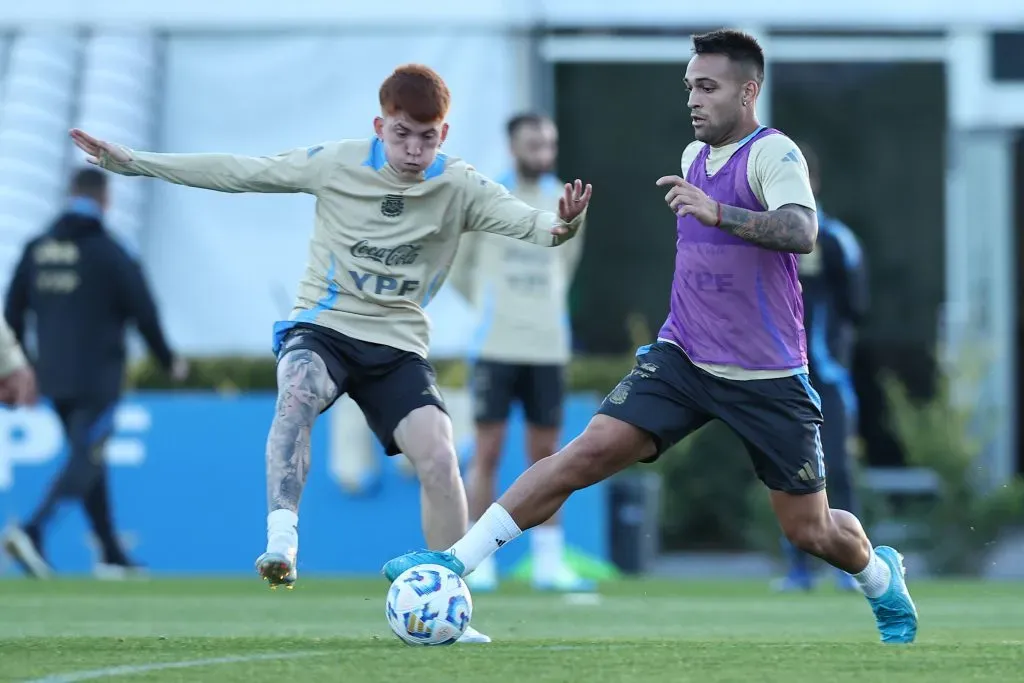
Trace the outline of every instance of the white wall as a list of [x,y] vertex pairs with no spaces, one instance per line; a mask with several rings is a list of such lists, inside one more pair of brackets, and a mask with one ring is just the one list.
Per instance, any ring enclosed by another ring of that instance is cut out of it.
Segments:
[[428,5],[418,0],[389,0],[385,15],[379,3],[334,0],[184,0],[156,2],[128,2],[124,0],[36,0],[20,3],[8,2],[0,16],[0,27],[32,23],[74,22],[169,28],[275,28],[305,26],[374,28],[385,22],[389,29],[421,28],[428,22],[447,27],[494,27],[542,23],[549,26],[661,26],[712,27],[717,25],[752,24],[809,27],[824,26],[910,28],[939,28],[951,24],[1018,28],[1024,21],[1024,4],[1016,0],[899,0],[868,0],[833,2],[814,0],[732,0],[715,3],[674,0],[634,0],[630,2],[595,2],[591,0],[432,0]]
[[[445,151],[469,160],[486,173],[498,173],[506,163],[504,123],[517,104],[514,39],[496,34],[450,33],[421,36],[384,33],[297,35],[232,35],[174,36],[167,42],[162,115],[156,151],[179,152],[224,151],[245,154],[273,153],[323,140],[371,136],[380,82],[400,63],[419,61],[437,69],[452,90],[451,131]],[[272,322],[287,316],[305,262],[313,212],[313,198],[302,195],[229,195],[141,179],[154,184],[150,220],[141,248],[174,346],[182,352],[206,354],[269,354]],[[460,351],[469,321],[456,296],[443,290],[428,310],[434,322],[434,351],[441,355]]]

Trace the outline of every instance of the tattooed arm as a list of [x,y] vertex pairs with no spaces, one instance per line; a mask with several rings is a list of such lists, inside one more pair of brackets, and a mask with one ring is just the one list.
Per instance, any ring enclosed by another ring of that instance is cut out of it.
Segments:
[[338,388],[332,379],[322,358],[310,349],[298,348],[289,351],[302,337],[298,335],[288,339],[277,369],[278,394],[275,413],[267,443],[266,456],[268,511],[287,509],[297,513],[300,499],[308,476],[311,458],[310,447],[311,434],[315,418],[338,396]]
[[799,147],[785,135],[775,134],[762,137],[751,144],[746,173],[750,189],[766,210],[754,212],[724,205],[720,208],[718,228],[765,249],[794,253],[810,253],[815,246],[817,235],[817,221],[816,202],[807,163]]
[[801,204],[787,203],[769,211],[752,211],[718,202],[679,176],[665,176],[656,181],[659,186],[672,186],[664,200],[679,217],[691,215],[706,226],[718,228],[762,248],[783,252],[810,253],[814,247],[818,231],[816,211]]
[[806,254],[813,250],[816,240],[818,228],[816,212],[806,207],[795,204],[787,204],[773,211],[758,212],[723,204],[720,208],[721,221],[717,227],[723,231],[763,248],[777,251]]

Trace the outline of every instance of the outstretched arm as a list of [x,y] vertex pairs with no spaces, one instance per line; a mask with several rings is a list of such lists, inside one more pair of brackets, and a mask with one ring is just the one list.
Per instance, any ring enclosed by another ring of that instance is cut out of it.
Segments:
[[465,179],[467,199],[464,230],[489,232],[527,241],[544,246],[557,246],[574,237],[584,221],[591,194],[592,188],[578,180],[572,185],[566,185],[564,196],[559,200],[559,215],[533,208],[512,195],[501,185],[492,181],[470,168]]
[[217,153],[205,154],[164,154],[131,150],[122,146],[95,138],[80,130],[71,130],[71,136],[76,145],[88,155],[89,162],[121,175],[155,177],[180,185],[231,193],[251,192],[270,193],[289,193],[304,192],[315,194],[323,184],[326,167],[325,145],[296,149],[276,155],[256,157]]

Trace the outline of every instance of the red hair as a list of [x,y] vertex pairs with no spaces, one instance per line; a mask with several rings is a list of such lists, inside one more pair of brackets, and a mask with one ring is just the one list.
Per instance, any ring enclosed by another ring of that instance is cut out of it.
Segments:
[[450,104],[450,91],[441,76],[427,66],[416,64],[408,64],[398,67],[382,84],[379,91],[380,106],[384,115],[392,116],[402,112],[419,123],[434,123],[442,120],[446,117]]

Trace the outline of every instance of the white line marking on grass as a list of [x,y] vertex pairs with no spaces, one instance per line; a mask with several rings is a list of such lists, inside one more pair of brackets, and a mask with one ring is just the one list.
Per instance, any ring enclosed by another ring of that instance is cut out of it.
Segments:
[[23,683],[72,683],[102,678],[132,675],[163,670],[190,668],[224,664],[245,663],[261,661],[294,659],[332,654],[327,651],[302,651],[298,652],[265,653],[261,654],[230,656],[214,658],[135,665],[126,665],[101,669],[89,670],[50,675],[45,677],[28,680]]

